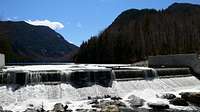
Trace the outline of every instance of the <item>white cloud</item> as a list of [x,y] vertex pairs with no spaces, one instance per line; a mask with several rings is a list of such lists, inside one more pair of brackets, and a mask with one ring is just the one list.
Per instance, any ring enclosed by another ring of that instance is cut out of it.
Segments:
[[38,26],[42,25],[43,26],[47,26],[54,30],[56,30],[64,28],[64,25],[62,23],[58,22],[54,22],[47,20],[29,20],[25,22],[27,22],[27,23]]

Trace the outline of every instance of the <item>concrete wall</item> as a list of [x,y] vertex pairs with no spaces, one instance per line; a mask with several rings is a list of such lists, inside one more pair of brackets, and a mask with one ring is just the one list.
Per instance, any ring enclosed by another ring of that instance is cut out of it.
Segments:
[[5,66],[5,55],[4,54],[0,54],[0,68],[4,66]]
[[195,73],[200,75],[200,60],[198,59],[198,55],[196,54],[176,54],[174,55],[166,55],[150,56],[148,59],[148,66],[151,67],[155,68],[168,67],[190,67]]

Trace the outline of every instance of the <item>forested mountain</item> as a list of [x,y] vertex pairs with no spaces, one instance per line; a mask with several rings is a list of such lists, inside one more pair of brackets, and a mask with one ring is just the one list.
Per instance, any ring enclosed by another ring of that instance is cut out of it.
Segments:
[[82,43],[78,52],[74,58],[75,63],[132,63],[138,61],[147,59],[148,56],[153,55],[163,54],[186,53],[191,53],[195,52],[200,53],[200,5],[197,5],[185,3],[174,3],[166,9],[161,10],[147,9],[137,10],[139,9],[131,9],[123,12],[116,18],[112,24],[101,33],[97,36],[92,37],[87,41]]
[[34,26],[27,23],[23,21],[18,22],[6,21],[0,21],[0,53],[4,53],[6,56],[6,61],[7,63],[26,62],[56,62],[69,61],[69,55],[74,51],[78,49],[78,47],[68,42],[59,34],[50,28],[46,26]]

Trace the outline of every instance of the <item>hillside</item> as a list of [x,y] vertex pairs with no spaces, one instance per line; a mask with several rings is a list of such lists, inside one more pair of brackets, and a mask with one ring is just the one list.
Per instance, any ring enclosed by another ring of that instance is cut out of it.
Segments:
[[200,5],[197,5],[185,3],[175,3],[163,10],[145,9],[140,10],[136,9],[131,9],[123,12],[116,18],[112,24],[101,33],[97,36],[92,37],[87,41],[82,43],[80,47],[79,52],[75,55],[74,60],[77,63],[131,63],[146,59],[150,55],[166,54],[185,53],[194,53],[192,52],[200,53],[200,17]]
[[6,56],[6,61],[7,63],[26,62],[57,62],[70,61],[69,57],[72,52],[78,49],[78,47],[68,42],[59,34],[53,30],[48,27],[44,26],[34,26],[22,21],[17,22],[7,21],[0,21],[0,53],[4,53]]

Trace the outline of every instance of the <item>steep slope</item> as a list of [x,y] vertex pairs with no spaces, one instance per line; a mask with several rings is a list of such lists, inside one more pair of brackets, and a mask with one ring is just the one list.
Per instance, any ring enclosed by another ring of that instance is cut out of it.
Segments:
[[200,52],[200,16],[200,5],[197,5],[185,3],[174,3],[165,10],[143,9],[142,10],[132,9],[123,12],[115,19],[113,23],[100,34],[90,39],[82,44],[78,52],[74,58],[75,62],[80,63],[130,63],[146,59],[150,55],[166,54],[183,53]]
[[12,63],[19,62],[55,62],[68,61],[69,59],[69,54],[74,51],[77,50],[78,47],[68,42],[59,34],[53,30],[48,27],[44,26],[34,26],[22,21],[18,22],[6,21],[0,21],[0,52],[5,54],[6,56],[6,62]]

